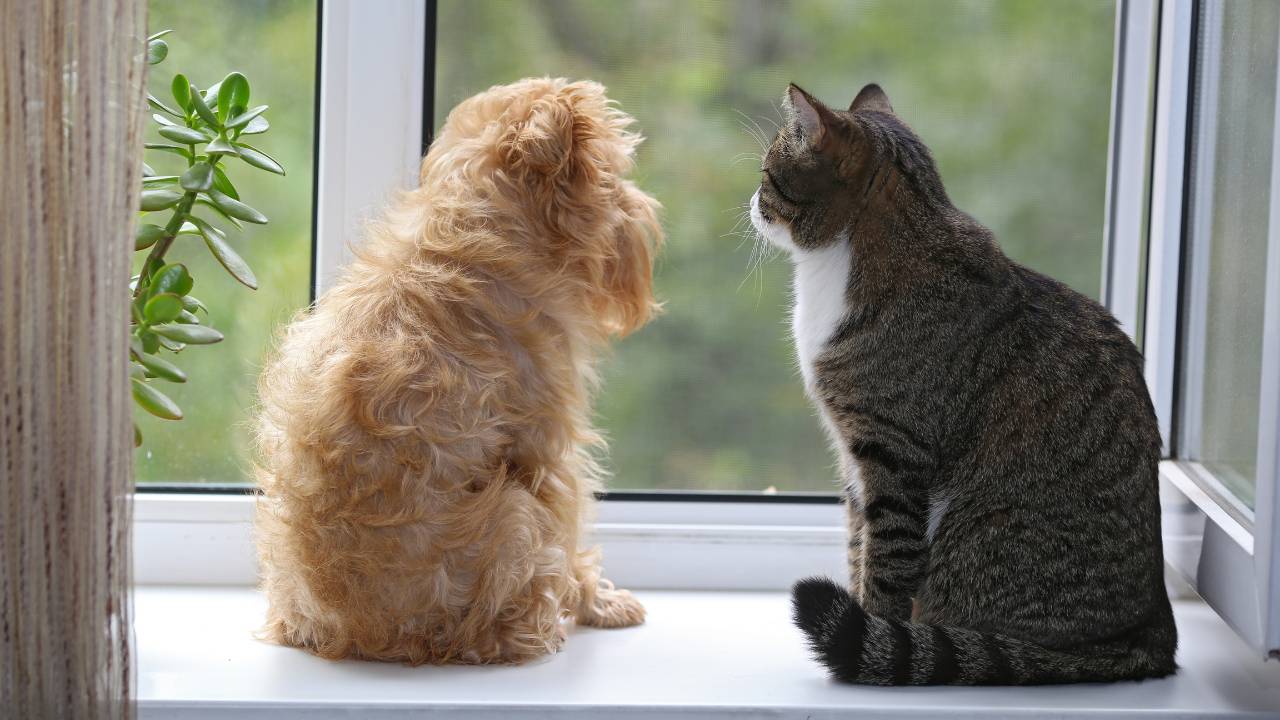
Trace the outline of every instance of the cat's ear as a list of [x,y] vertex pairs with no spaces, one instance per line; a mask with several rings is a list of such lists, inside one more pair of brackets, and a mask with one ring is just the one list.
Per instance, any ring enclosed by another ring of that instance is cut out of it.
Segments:
[[784,99],[784,106],[799,129],[800,133],[810,146],[816,149],[821,147],[831,130],[839,121],[832,111],[815,98],[794,84],[790,84]]
[[849,106],[849,112],[867,111],[880,112],[890,114],[894,112],[887,95],[877,83],[871,83],[864,86]]

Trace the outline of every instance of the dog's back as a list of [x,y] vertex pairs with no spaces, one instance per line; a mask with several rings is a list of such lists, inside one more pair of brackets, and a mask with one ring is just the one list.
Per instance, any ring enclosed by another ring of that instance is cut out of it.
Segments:
[[[653,202],[628,183],[585,173],[575,164],[615,152],[574,140],[576,125],[595,122],[615,133],[597,133],[625,159],[635,144],[596,85],[536,79],[492,89],[458,107],[424,163],[424,187],[401,196],[369,235],[340,282],[290,325],[260,382],[258,547],[270,606],[266,636],[331,658],[354,657],[411,662],[519,662],[557,649],[564,638],[559,621],[569,614],[588,624],[612,626],[641,622],[644,611],[633,598],[601,581],[593,554],[579,549],[582,524],[600,476],[588,452],[598,440],[589,423],[591,368],[597,349],[609,335],[638,326],[650,315],[650,257],[658,236]],[[547,192],[599,197],[562,228],[544,217]],[[531,132],[540,134],[535,163],[517,145]],[[558,162],[547,152],[550,140],[569,143]],[[480,123],[485,113],[498,113],[499,129]],[[493,137],[470,137],[477,127]]]

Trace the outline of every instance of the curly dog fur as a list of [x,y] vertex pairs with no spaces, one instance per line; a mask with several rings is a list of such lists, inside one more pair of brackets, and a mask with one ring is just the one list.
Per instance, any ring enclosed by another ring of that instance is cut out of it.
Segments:
[[592,457],[604,444],[590,423],[594,360],[608,340],[641,327],[657,309],[651,286],[652,258],[661,239],[656,202],[626,179],[640,137],[626,130],[632,120],[612,106],[598,83],[529,79],[481,93],[455,107],[422,163],[420,187],[400,196],[370,229],[339,282],[288,326],[260,382],[257,542],[269,608],[266,637],[329,658],[351,657],[412,663],[517,663],[556,651],[563,641],[562,619],[605,628],[642,623],[645,611],[632,596],[601,578],[596,553],[581,547],[602,472]]

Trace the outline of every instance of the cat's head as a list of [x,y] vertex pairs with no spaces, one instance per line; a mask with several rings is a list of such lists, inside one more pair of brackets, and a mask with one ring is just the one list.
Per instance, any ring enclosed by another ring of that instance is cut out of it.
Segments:
[[875,83],[862,88],[847,110],[833,110],[794,84],[790,85],[783,100],[787,121],[780,129],[763,160],[761,185],[751,200],[751,218],[756,228],[773,244],[794,254],[814,251],[849,238],[859,219],[869,213],[884,212],[898,206],[899,194],[909,192],[923,200],[947,202],[929,151],[911,129],[897,117],[885,92]]

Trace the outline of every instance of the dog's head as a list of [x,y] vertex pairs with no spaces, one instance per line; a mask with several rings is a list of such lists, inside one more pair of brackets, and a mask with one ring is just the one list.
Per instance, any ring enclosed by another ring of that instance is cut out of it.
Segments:
[[658,203],[625,178],[633,166],[633,153],[643,138],[627,129],[633,120],[613,106],[599,83],[540,78],[490,88],[455,107],[421,168],[424,186],[448,171],[440,165],[466,163],[493,193],[489,202],[537,246],[528,250],[550,261],[561,281],[574,285],[604,333],[624,335],[644,324],[657,308],[652,293],[652,259],[663,235],[657,216]]

